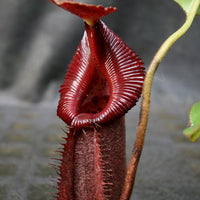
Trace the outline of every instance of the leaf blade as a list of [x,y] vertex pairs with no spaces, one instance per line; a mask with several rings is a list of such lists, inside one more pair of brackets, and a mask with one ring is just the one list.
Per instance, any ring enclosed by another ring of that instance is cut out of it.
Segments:
[[200,101],[196,103],[192,106],[190,113],[190,123],[193,127],[194,124],[195,126],[199,124],[200,124]]
[[200,136],[200,101],[196,103],[192,106],[189,116],[189,119],[190,127],[186,128],[183,133],[188,137],[189,137],[190,140],[194,142],[197,141],[197,140]]
[[197,11],[196,15],[200,15],[200,4],[199,7]]
[[198,126],[194,126],[186,128],[183,133],[184,133],[185,136],[189,138],[192,142],[196,142],[200,136],[200,125]]
[[[186,0],[174,0],[178,5],[179,3],[179,5],[184,11],[186,15],[187,17],[191,9],[193,4],[196,0],[190,0],[192,1]],[[196,13],[196,15],[200,15],[200,4],[199,7]]]

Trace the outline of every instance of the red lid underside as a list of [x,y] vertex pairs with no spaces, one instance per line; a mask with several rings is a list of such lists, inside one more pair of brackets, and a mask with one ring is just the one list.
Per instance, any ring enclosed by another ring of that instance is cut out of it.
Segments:
[[87,21],[89,21],[93,22],[100,19],[100,18],[116,11],[116,8],[114,7],[106,7],[106,8],[101,5],[94,5],[86,4],[78,2],[73,1],[61,0],[49,0],[52,2],[66,10],[74,14]]

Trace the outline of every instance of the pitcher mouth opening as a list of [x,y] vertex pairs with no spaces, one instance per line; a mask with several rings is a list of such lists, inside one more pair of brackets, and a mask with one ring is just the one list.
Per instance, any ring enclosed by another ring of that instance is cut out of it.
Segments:
[[95,71],[93,77],[93,78],[89,84],[88,92],[83,97],[80,103],[79,108],[77,111],[77,114],[72,121],[71,125],[75,127],[78,127],[82,125],[77,121],[83,121],[84,123],[91,124],[91,125],[95,123],[95,121],[91,120],[95,116],[103,111],[106,107],[109,101],[110,97],[110,91],[107,80],[106,79],[100,71],[96,70]]
[[106,106],[109,100],[110,96],[110,92],[107,81],[103,75],[102,74],[102,73],[96,70],[95,71],[92,81],[89,85],[89,88],[87,93],[82,99],[78,112],[79,114],[84,113],[90,113],[95,114],[101,112]]

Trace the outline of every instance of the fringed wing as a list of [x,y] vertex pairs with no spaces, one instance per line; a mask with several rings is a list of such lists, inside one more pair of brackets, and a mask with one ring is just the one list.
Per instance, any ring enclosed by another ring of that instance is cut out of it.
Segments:
[[66,143],[62,145],[64,145],[63,151],[61,152],[62,156],[61,160],[60,158],[61,163],[59,167],[58,165],[59,173],[59,177],[57,185],[58,185],[58,191],[56,195],[57,196],[57,200],[63,200],[74,199],[74,193],[73,191],[74,187],[73,182],[74,184],[74,165],[73,161],[74,157],[74,147],[75,139],[73,134],[69,134],[69,133],[67,134]]

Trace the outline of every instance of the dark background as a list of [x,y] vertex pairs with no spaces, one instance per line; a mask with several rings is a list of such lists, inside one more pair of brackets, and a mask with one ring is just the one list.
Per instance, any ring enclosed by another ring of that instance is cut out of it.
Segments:
[[[17,100],[24,100],[32,102],[38,102],[44,100],[51,100],[57,97],[59,85],[61,84],[68,65],[82,37],[84,29],[82,21],[77,17],[72,15],[56,6],[52,3],[45,0],[29,1],[22,0],[18,1],[8,0],[1,0],[0,5],[0,81],[1,101],[8,101],[7,93]],[[98,3],[106,3],[117,7],[118,11],[108,16],[103,19],[109,27],[113,30],[134,50],[141,56],[147,68],[153,56],[159,47],[166,38],[181,26],[185,18],[184,14],[177,4],[171,0],[166,1],[162,0],[146,0],[140,1],[136,0],[116,1],[92,1],[89,2]],[[174,85],[179,84],[194,89],[198,87],[198,83],[194,81],[200,76],[199,62],[200,60],[199,51],[200,37],[199,17],[197,17],[188,33],[174,45],[165,58],[157,74],[159,79],[169,80],[173,80]],[[163,86],[165,89],[168,85]]]
[[[0,0],[0,7],[0,200],[49,200],[52,195],[51,179],[57,175],[48,165],[50,158],[55,157],[55,150],[59,147],[65,126],[56,116],[56,109],[59,96],[58,91],[73,55],[82,37],[84,29],[82,20],[45,0]],[[182,133],[188,124],[188,115],[191,105],[200,100],[200,17],[198,16],[187,33],[179,40],[173,46],[168,52],[156,73],[153,85],[150,117],[144,149],[136,180],[135,190],[133,196],[135,200],[172,200],[199,200],[200,192],[199,188],[200,176],[200,149],[199,142],[195,143],[190,142]],[[117,12],[103,18],[106,24],[124,40],[143,60],[147,69],[155,53],[165,39],[182,25],[185,19],[184,13],[173,0],[97,0],[89,0],[93,3],[101,3],[105,5],[113,5],[118,8]],[[127,155],[130,156],[137,126],[140,107],[140,102],[136,107],[127,114]]]

